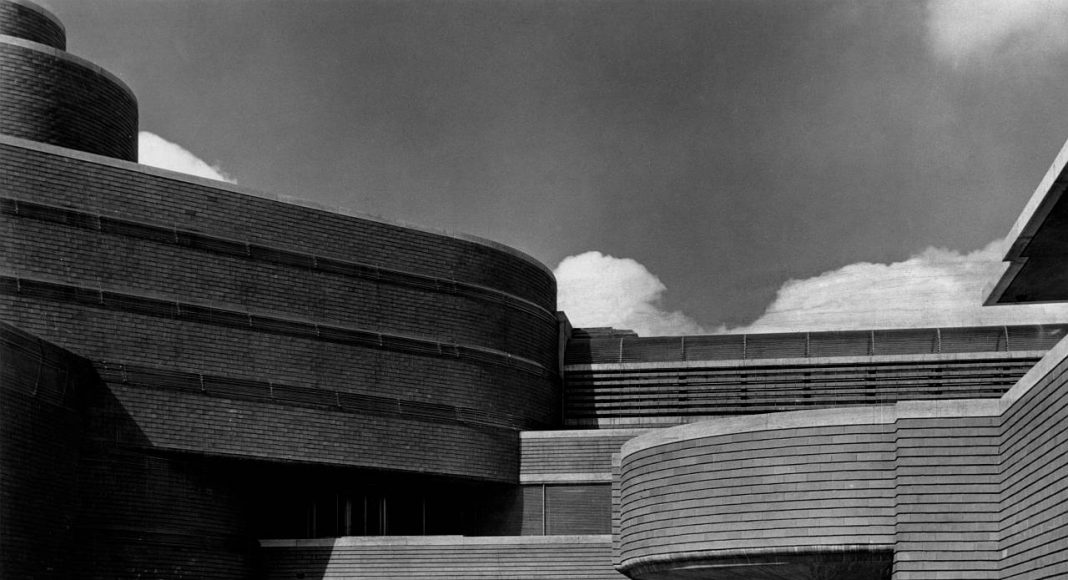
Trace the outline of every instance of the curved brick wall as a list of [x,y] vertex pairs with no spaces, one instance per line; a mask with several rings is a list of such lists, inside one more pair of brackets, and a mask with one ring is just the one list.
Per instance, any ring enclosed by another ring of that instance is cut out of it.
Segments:
[[65,29],[57,18],[45,9],[26,0],[0,0],[0,35],[11,36],[43,44],[63,51],[66,46]]
[[0,36],[0,110],[0,133],[126,160],[136,160],[137,150],[138,113],[136,99],[123,83],[102,69],[57,49],[31,41],[9,36]]
[[745,566],[769,574],[797,573],[812,566],[827,570],[855,570],[859,560],[872,578],[890,578],[891,566],[895,578],[997,578],[1000,555],[998,549],[1000,400],[961,400],[933,402],[904,402],[890,406],[782,413],[711,421],[653,432],[634,439],[623,445],[620,481],[619,569],[634,579],[668,578],[682,568],[717,566],[706,578],[730,578]]
[[55,222],[75,225],[62,228],[68,242],[54,246],[53,259],[44,263],[27,253],[9,255],[7,266],[15,272],[31,272],[61,280],[76,272],[81,280],[96,280],[98,285],[121,288],[128,293],[152,293],[164,289],[176,299],[235,305],[310,320],[329,320],[336,324],[362,326],[370,322],[376,332],[428,336],[440,341],[492,348],[533,358],[543,365],[554,364],[550,352],[544,348],[545,335],[531,329],[552,329],[556,322],[549,312],[526,303],[485,292],[473,292],[449,282],[448,287],[436,288],[428,281],[399,279],[389,285],[390,293],[381,292],[384,274],[350,275],[312,265],[313,255],[304,255],[307,265],[284,263],[266,256],[249,256],[245,244],[236,245],[233,253],[221,254],[216,250],[176,252],[175,228],[158,226],[157,232],[171,240],[152,239],[154,243],[131,243],[130,236],[120,233],[121,224],[108,233],[95,228],[99,217],[0,198],[0,213],[26,218],[13,220],[7,234],[11,244],[31,244],[56,232]]
[[889,548],[894,542],[894,425],[874,420],[858,421],[852,409],[749,417],[702,423],[642,436],[624,445],[620,493],[621,517],[620,541],[623,571],[635,577],[655,577],[655,570],[708,559],[725,560],[754,551],[787,554],[806,551]]
[[0,144],[0,179],[10,186],[0,198],[0,218],[6,242],[18,251],[5,253],[0,264],[0,310],[9,321],[92,360],[144,434],[147,447],[218,455],[419,472],[501,482],[518,481],[517,430],[553,426],[559,417],[554,279],[545,267],[518,253],[487,243],[247,195],[235,188],[120,162],[10,140]]
[[[1063,576],[1068,564],[1064,546],[1068,538],[1068,460],[1063,452],[1068,420],[1068,342],[1060,342],[1000,400],[910,401],[888,406],[785,413],[718,420],[651,432],[624,443],[621,458],[618,568],[632,578],[657,579],[709,565],[705,578],[735,578],[737,570],[779,577],[790,563],[847,569],[839,553],[877,548],[893,553],[892,577],[911,579],[1037,579]],[[787,570],[797,576],[801,566]]]
[[[285,249],[308,260],[325,258],[385,270],[398,270],[436,280],[443,290],[454,282],[488,288],[494,296],[510,295],[531,303],[550,316],[555,311],[556,285],[550,270],[526,255],[492,243],[397,224],[279,201],[251,190],[169,172],[97,158],[83,158],[58,151],[35,151],[25,143],[0,143],[6,162],[3,171],[11,192],[33,192],[16,196],[36,203],[67,208],[81,214],[112,217],[129,223],[162,226],[169,232],[160,242],[174,241],[174,230],[199,232],[245,244]],[[138,236],[130,227],[125,232],[130,237]],[[93,187],[93,195],[84,195],[85,188]],[[295,257],[285,261],[294,267]],[[159,238],[157,234],[149,233],[145,237]],[[78,218],[62,219],[74,223]]]

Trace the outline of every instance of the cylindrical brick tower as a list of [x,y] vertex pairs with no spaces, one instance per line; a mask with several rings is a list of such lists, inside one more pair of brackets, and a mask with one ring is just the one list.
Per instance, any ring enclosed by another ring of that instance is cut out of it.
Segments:
[[0,0],[0,108],[5,112],[0,118],[0,133],[131,161],[137,160],[138,111],[135,96],[121,80],[99,67],[67,53],[64,27],[51,13],[26,0]]

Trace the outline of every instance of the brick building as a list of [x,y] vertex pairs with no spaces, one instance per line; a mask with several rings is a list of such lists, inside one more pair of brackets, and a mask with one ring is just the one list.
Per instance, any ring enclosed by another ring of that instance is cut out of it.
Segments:
[[[1068,573],[1068,490],[1065,453],[1065,325],[647,338],[609,329],[572,329],[555,305],[555,281],[545,265],[491,241],[325,210],[233,186],[136,164],[137,103],[129,89],[111,74],[66,52],[63,24],[27,0],[0,0],[0,220],[5,247],[0,282],[0,574],[14,578],[639,578],[1046,578]],[[1065,300],[1062,153],[1016,228],[1009,270],[990,302]]]

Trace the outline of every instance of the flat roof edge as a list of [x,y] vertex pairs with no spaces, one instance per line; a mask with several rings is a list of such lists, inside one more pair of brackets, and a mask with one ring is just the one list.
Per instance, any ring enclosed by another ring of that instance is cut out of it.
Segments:
[[450,238],[478,245],[510,255],[532,265],[555,281],[555,275],[550,267],[523,251],[501,243],[474,235],[435,228],[367,214],[346,208],[330,206],[292,195],[271,193],[236,183],[202,177],[139,163],[58,146],[0,133],[0,145],[8,145],[39,152],[103,165],[157,177],[174,180],[280,203],[308,208],[314,210]]

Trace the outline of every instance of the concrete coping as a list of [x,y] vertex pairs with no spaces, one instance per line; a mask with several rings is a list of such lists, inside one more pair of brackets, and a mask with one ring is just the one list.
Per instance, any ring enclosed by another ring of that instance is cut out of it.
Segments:
[[1054,187],[1068,169],[1068,141],[1066,141],[1058,153],[1017,219],[1007,237],[1011,244],[1006,253],[1004,260],[1008,261],[1022,258],[1024,250],[1035,234],[1036,229],[1045,219],[1064,193],[1064,187]]
[[[59,59],[89,70],[107,79],[124,91],[132,99],[136,109],[138,101],[135,94],[129,86],[116,75],[94,63],[63,50],[40,43],[8,35],[0,35],[0,43],[11,45],[46,54],[54,58]],[[98,156],[107,159],[115,159],[105,156]],[[12,137],[3,136],[7,139]],[[86,153],[86,155],[96,155]],[[35,143],[33,140],[28,142]]]
[[580,364],[565,365],[564,369],[569,372],[584,371],[592,372],[609,370],[618,371],[665,370],[684,369],[781,366],[853,365],[904,362],[925,362],[972,361],[1038,358],[1043,357],[1047,351],[1043,350],[1032,350],[1028,351],[985,351],[961,353],[943,353],[822,357],[776,358],[760,358],[651,362],[635,362]]
[[[62,157],[89,162],[151,176],[158,177],[286,204],[293,205],[381,224],[414,230],[419,232],[446,237],[486,247],[515,257],[537,268],[555,281],[555,277],[549,267],[522,251],[500,243],[477,236],[423,226],[366,214],[346,208],[329,206],[295,196],[274,194],[228,182],[201,177],[114,158],[57,146],[7,135],[0,135],[0,144],[6,144]],[[55,51],[47,46],[25,41],[31,44]],[[22,40],[1,35],[0,39]]]
[[332,538],[300,539],[262,539],[258,542],[262,548],[319,548],[397,546],[506,546],[539,545],[612,544],[612,534],[599,535],[496,536],[351,536]]
[[633,437],[648,432],[650,429],[632,428],[620,428],[616,429],[584,429],[562,430],[540,431],[520,431],[520,440],[558,439],[565,438],[595,438],[618,437]]
[[33,11],[37,13],[51,21],[59,27],[62,32],[66,35],[66,28],[64,24],[57,16],[47,9],[40,5],[28,0],[3,0],[9,3],[18,5]]
[[591,472],[589,473],[521,473],[519,479],[520,484],[554,484],[558,485],[577,484],[588,484],[611,483],[613,479],[612,472]]
[[[983,306],[1000,306],[1013,304],[1015,299],[1004,300],[1006,291],[1026,265],[1028,257],[1023,254],[1039,229],[1063,196],[1068,183],[1068,141],[1066,141],[1056,156],[1015,222],[1006,239],[1010,242],[1002,261],[1009,262],[1002,266],[1000,273],[982,287]],[[1032,302],[1035,303],[1055,303],[1060,301],[1054,300]]]
[[622,459],[649,448],[702,438],[749,432],[856,425],[876,425],[891,424],[900,419],[913,419],[955,417],[987,417],[1000,415],[1000,408],[998,399],[950,399],[930,401],[905,401],[890,405],[833,408],[730,417],[690,424],[654,431],[627,441],[622,447],[621,454]]
[[1002,414],[1008,410],[1013,404],[1027,393],[1056,368],[1062,362],[1068,358],[1068,337],[1061,340],[1056,344],[1007,392],[998,400]]

